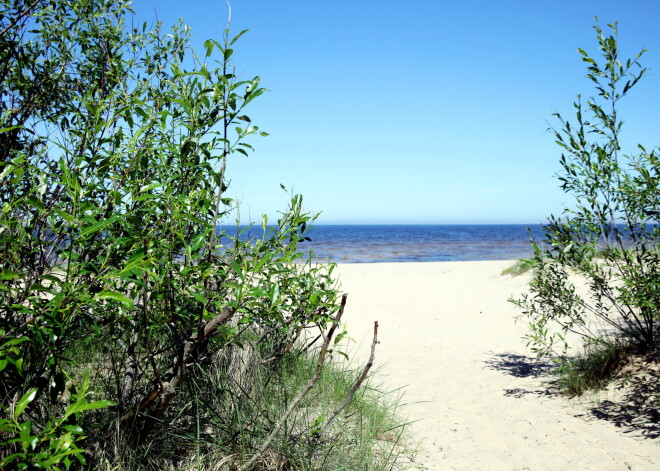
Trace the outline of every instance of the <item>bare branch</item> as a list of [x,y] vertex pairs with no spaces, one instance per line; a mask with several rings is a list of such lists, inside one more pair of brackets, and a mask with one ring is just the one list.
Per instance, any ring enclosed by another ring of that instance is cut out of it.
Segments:
[[374,321],[374,330],[370,356],[360,376],[347,395],[345,399],[338,409],[335,410],[332,416],[328,419],[322,431],[324,433],[327,431],[332,423],[338,416],[345,407],[349,404],[358,388],[360,387],[366,378],[369,371],[373,365],[375,356],[375,349],[377,344],[379,343],[377,339],[378,329],[378,322]]
[[298,404],[309,392],[313,388],[320,378],[326,358],[329,344],[340,321],[343,314],[347,297],[345,293],[342,297],[340,308],[325,338],[319,354],[316,371],[314,376],[292,401],[284,413],[277,422],[268,437],[248,461],[241,467],[239,471],[246,471],[250,469],[263,454],[270,445],[281,428]]

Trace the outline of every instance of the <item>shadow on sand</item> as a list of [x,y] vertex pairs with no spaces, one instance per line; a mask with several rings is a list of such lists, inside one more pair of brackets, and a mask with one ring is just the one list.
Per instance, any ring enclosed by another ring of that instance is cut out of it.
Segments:
[[544,359],[540,359],[512,353],[503,353],[499,354],[492,354],[492,358],[485,362],[489,368],[500,371],[515,377],[522,378],[532,377],[537,378],[549,374],[556,365],[552,362]]
[[642,367],[640,371],[628,378],[617,380],[614,387],[622,392],[621,396],[617,401],[605,400],[601,401],[589,409],[589,415],[600,419],[609,421],[621,428],[623,433],[629,433],[651,439],[660,439],[660,370]]
[[533,385],[542,387],[531,389],[522,388],[504,389],[504,396],[522,397],[530,395],[541,396],[552,396],[557,394],[557,389],[552,372],[558,365],[546,359],[530,357],[513,353],[491,353],[491,358],[485,362],[488,368],[519,378],[537,378],[542,380]]
[[[584,414],[575,414],[587,418],[595,418],[611,422],[624,433],[655,439],[660,439],[660,369],[642,368],[637,373],[625,379],[616,380],[615,388],[620,389],[622,394],[617,400],[603,400],[587,408]],[[504,390],[504,395],[520,398],[528,395],[545,396],[559,395],[556,377],[552,374],[557,366],[553,361],[511,353],[492,354],[485,362],[488,368],[522,379],[527,378],[538,379],[531,388],[520,387]]]
[[503,390],[505,395],[519,398],[527,395],[548,396],[557,394],[557,389],[551,373],[556,368],[556,364],[546,359],[542,359],[511,353],[501,353],[499,354],[491,353],[491,358],[485,362],[488,368],[498,371],[517,378],[538,378],[543,380],[533,386],[542,386],[539,388],[528,389],[521,387]]

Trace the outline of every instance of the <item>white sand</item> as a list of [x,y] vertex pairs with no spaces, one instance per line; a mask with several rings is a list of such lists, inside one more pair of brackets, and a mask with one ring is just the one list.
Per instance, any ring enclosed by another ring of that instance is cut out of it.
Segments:
[[390,389],[404,387],[405,413],[415,422],[411,427],[412,434],[422,447],[410,469],[557,470],[571,469],[610,470],[660,470],[660,439],[643,438],[642,432],[618,426],[612,421],[595,418],[589,411],[592,404],[568,399],[548,392],[546,367],[536,366],[521,337],[527,331],[524,322],[515,323],[514,316],[519,313],[507,299],[523,292],[529,280],[528,274],[518,277],[502,276],[500,272],[514,262],[497,261],[389,264],[344,264],[337,267],[343,291],[350,293],[344,319],[350,335],[358,344],[352,358],[359,362],[367,358],[374,321],[379,321],[379,344],[376,355],[377,378]]

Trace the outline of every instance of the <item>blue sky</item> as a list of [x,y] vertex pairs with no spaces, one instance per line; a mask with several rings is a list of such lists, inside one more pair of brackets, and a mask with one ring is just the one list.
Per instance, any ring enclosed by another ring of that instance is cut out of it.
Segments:
[[[415,0],[401,1],[232,0],[232,31],[250,30],[235,46],[236,72],[245,79],[258,75],[269,92],[251,104],[247,114],[269,137],[252,140],[255,150],[248,158],[238,155],[229,162],[230,194],[242,201],[241,218],[259,221],[263,212],[273,221],[289,200],[279,183],[303,195],[306,209],[322,213],[317,223],[538,223],[573,200],[558,188],[560,150],[548,128],[555,110],[569,117],[576,94],[594,94],[576,48],[597,54],[592,21],[597,15],[602,26],[617,19],[623,58],[648,48],[642,62],[651,72],[621,104],[620,113],[624,120],[624,151],[639,142],[650,148],[656,147],[660,110],[660,35],[657,31],[660,1],[470,1]],[[157,18],[170,25],[180,17],[192,27],[195,46],[210,37],[219,39],[227,21],[225,0],[138,0],[134,4],[138,20]]]

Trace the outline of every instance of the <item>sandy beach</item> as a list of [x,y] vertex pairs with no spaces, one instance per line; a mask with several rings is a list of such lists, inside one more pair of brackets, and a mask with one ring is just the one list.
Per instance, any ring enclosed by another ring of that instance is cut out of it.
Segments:
[[389,390],[403,388],[403,415],[414,421],[410,428],[411,440],[421,447],[409,469],[442,470],[486,469],[491,470],[556,470],[560,469],[639,470],[660,469],[660,440],[657,425],[639,424],[602,407],[591,397],[570,400],[557,394],[549,384],[551,364],[535,359],[521,338],[526,331],[524,322],[515,323],[516,308],[506,300],[525,291],[530,275],[516,277],[501,275],[502,270],[514,263],[510,261],[478,262],[405,263],[389,264],[341,264],[337,269],[342,289],[349,294],[344,321],[354,342],[352,356],[358,363],[367,358],[374,321],[379,321],[379,344],[376,353],[377,380]]

